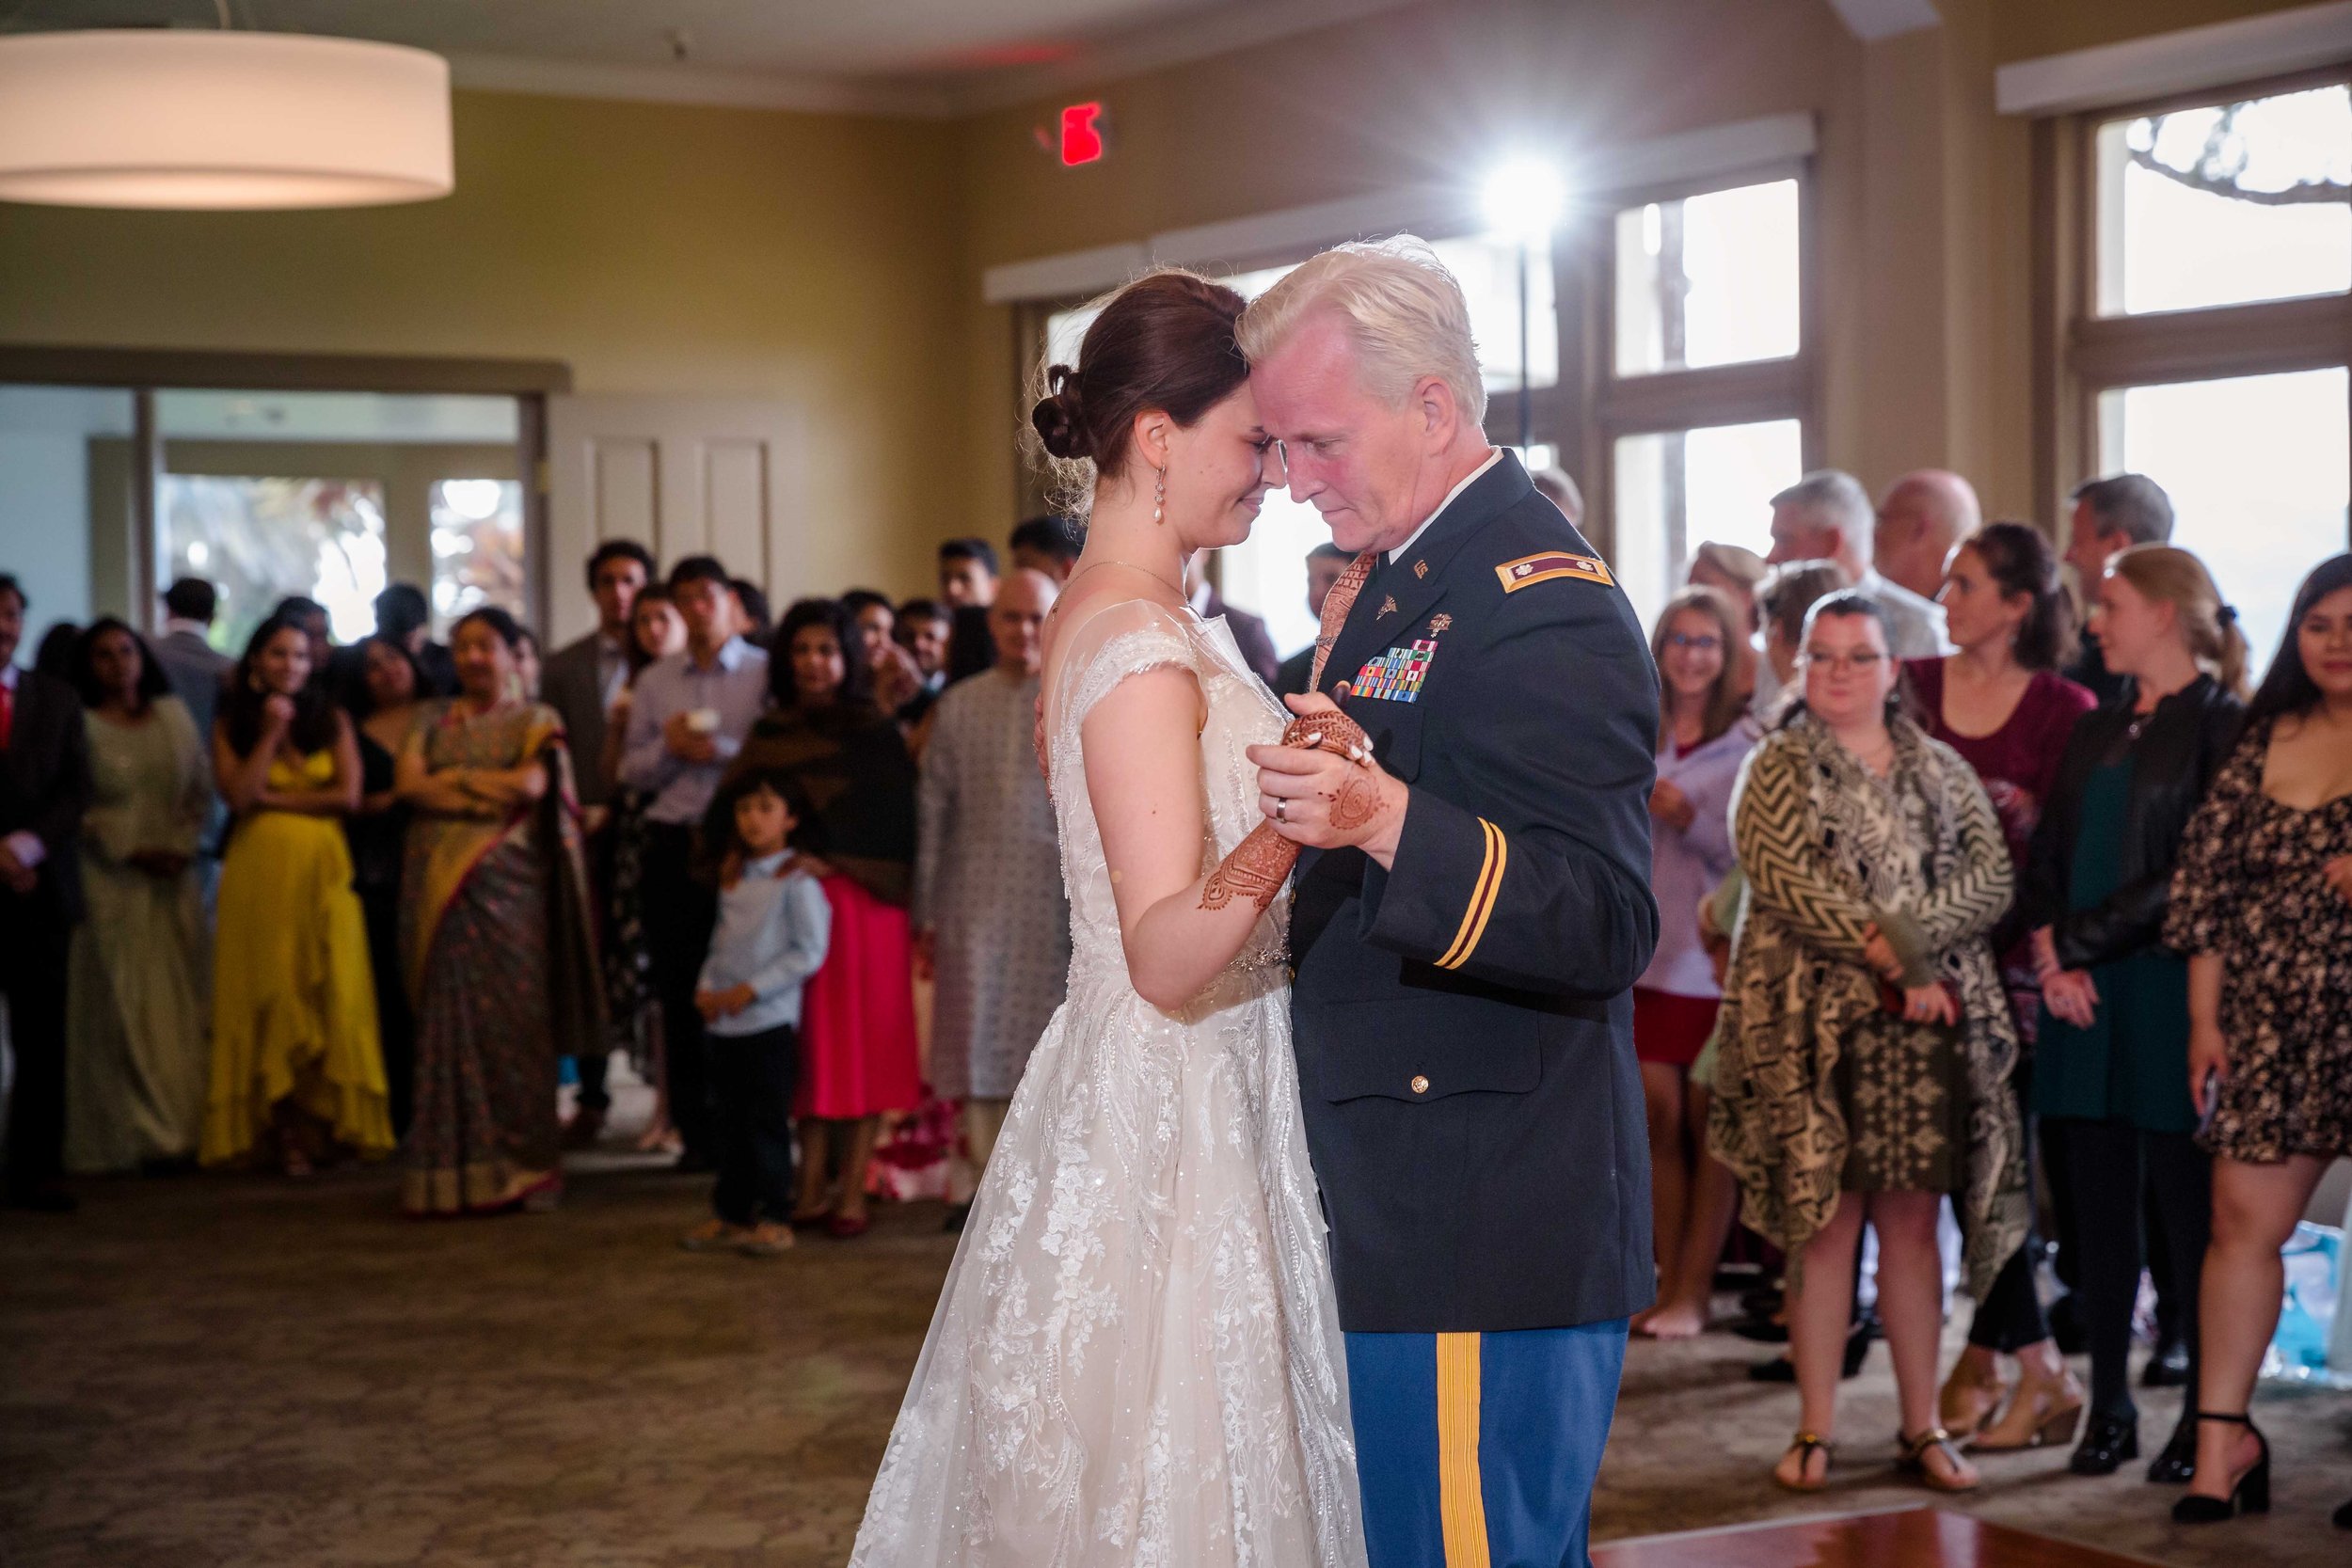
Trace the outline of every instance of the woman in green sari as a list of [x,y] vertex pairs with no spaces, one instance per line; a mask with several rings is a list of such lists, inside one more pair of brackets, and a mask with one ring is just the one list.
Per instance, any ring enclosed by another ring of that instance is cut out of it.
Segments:
[[577,807],[562,721],[550,706],[522,699],[516,660],[522,630],[504,610],[485,607],[460,620],[450,638],[461,694],[425,709],[399,758],[395,787],[413,809],[402,884],[408,901],[402,953],[416,1016],[414,1114],[405,1154],[404,1209],[414,1216],[550,1209],[561,1194],[556,1067],[561,1056],[596,1048],[604,1029]]

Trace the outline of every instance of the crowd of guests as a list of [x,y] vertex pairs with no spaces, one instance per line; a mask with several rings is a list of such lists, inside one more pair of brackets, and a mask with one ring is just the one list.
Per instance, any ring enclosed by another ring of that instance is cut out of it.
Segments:
[[[2184,1417],[2147,1467],[2150,1481],[2188,1484],[2173,1516],[2199,1523],[2268,1506],[2268,1451],[2248,1405],[2281,1304],[2281,1251],[2329,1162],[2352,1151],[2352,555],[2313,570],[2258,687],[2236,616],[2203,562],[2170,544],[2170,501],[2143,475],[2101,478],[2078,489],[2064,562],[2035,528],[1982,520],[1966,482],[1944,471],[1908,475],[1875,503],[1851,476],[1823,470],[1773,497],[1771,556],[1708,543],[1653,627],[1661,697],[1652,830],[1661,942],[1634,995],[1634,1032],[1649,1104],[1659,1299],[1635,1332],[1672,1338],[1702,1331],[1735,1218],[1779,1254],[1783,1291],[1758,1338],[1786,1337],[1788,1354],[1755,1372],[1798,1386],[1801,1422],[1773,1479],[1799,1492],[1825,1485],[1837,1429],[1837,1387],[1883,1331],[1899,1393],[1901,1466],[1943,1492],[1979,1485],[1975,1456],[2071,1442],[2074,1473],[2105,1476],[2140,1454],[2128,1360],[2142,1272],[2153,1272],[2179,1359],[2158,1347],[2145,1377],[2185,1386]],[[1938,1216],[1950,1201],[1973,1311],[1965,1349],[1938,1385],[1945,1297]],[[1859,1305],[1864,1229],[1877,1236],[1875,1310]],[[2065,1351],[2088,1352],[2087,1388]]]
[[[475,608],[435,641],[424,594],[398,583],[377,597],[374,633],[338,648],[319,604],[280,602],[233,659],[211,646],[216,594],[196,578],[172,583],[154,639],[110,616],[43,639],[48,670],[15,666],[26,595],[0,576],[0,967],[17,1069],[7,1144],[9,1202],[70,1211],[64,1174],[254,1165],[305,1177],[325,1163],[398,1155],[404,1209],[415,1216],[517,1212],[559,1201],[563,1151],[603,1135],[615,1049],[657,1086],[658,1113],[638,1142],[714,1174],[713,1215],[685,1244],[770,1255],[809,1225],[844,1239],[865,1231],[885,1118],[961,1116],[967,1150],[953,1185],[967,1194],[1063,984],[1069,941],[1052,810],[1028,748],[1044,618],[1081,543],[1066,521],[1041,517],[1015,531],[1009,572],[984,540],[953,540],[940,551],[941,595],[898,604],[865,590],[792,604],[774,624],[763,595],[708,556],[657,566],[640,545],[608,542],[586,563],[597,629],[548,657],[505,610]],[[928,1070],[918,1042],[918,989],[936,1009]],[[577,1071],[573,1119],[558,1123],[563,1062]]]
[[[938,596],[898,603],[868,590],[770,608],[719,562],[608,541],[585,563],[596,629],[548,657],[505,610],[474,609],[435,642],[423,594],[397,584],[378,599],[375,634],[339,649],[316,603],[287,599],[231,660],[211,649],[212,590],[175,582],[154,641],[112,617],[50,637],[34,670],[15,666],[25,595],[0,576],[0,969],[18,1069],[6,1147],[11,1203],[70,1208],[61,1172],[263,1164],[290,1172],[397,1150],[411,1214],[484,1214],[548,1207],[561,1195],[563,1149],[603,1134],[616,1049],[658,1089],[642,1145],[714,1174],[713,1214],[684,1244],[767,1256],[810,1227],[845,1240],[866,1230],[879,1151],[952,1116],[967,1194],[1065,982],[1070,939],[1054,816],[1032,747],[1043,626],[1082,540],[1051,516],[1014,531],[1007,571],[986,540],[941,546]],[[2071,1442],[2075,1473],[2110,1474],[2139,1452],[2128,1359],[2142,1271],[2154,1272],[2168,1337],[2147,1376],[2186,1385],[2185,1413],[2147,1473],[2191,1487],[2175,1516],[2199,1521],[2267,1506],[2268,1451],[2247,1408],[2281,1298],[2280,1249],[2328,1166],[2352,1141],[2352,556],[2313,570],[2258,689],[2235,615],[2203,562],[2170,545],[2170,501],[2136,474],[2080,487],[2062,560],[2036,528],[1982,519],[1960,476],[1911,474],[1875,502],[1851,476],[1822,470],[1772,498],[1771,555],[1705,543],[1652,628],[1661,703],[1651,807],[1661,942],[1631,999],[1649,1115],[1659,1295],[1635,1332],[1677,1338],[1707,1329],[1725,1245],[1741,1222],[1782,1274],[1756,1332],[1788,1346],[1756,1375],[1796,1385],[1801,1426],[1773,1477],[1802,1492],[1826,1483],[1840,1385],[1883,1331],[1899,1391],[1902,1465],[1939,1491],[1979,1485],[1974,1456]],[[1277,690],[1303,690],[1309,669],[1196,576],[1189,591]],[[1965,1350],[1939,1382],[1944,1203],[1958,1219],[1972,1316]],[[1314,613],[1348,560],[1327,546],[1307,559]],[[561,1057],[577,1064],[576,1113],[558,1125]],[[1875,1306],[1861,1305],[1865,1229],[1876,1235]],[[1558,473],[1538,482],[1573,521],[1582,502]]]

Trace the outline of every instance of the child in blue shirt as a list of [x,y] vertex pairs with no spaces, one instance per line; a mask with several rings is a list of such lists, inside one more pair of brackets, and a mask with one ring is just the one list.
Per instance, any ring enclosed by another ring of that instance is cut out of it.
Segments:
[[802,869],[788,841],[811,812],[799,782],[779,768],[755,768],[728,784],[721,809],[731,814],[733,836],[707,958],[698,976],[695,1002],[704,1022],[715,1136],[714,1217],[682,1238],[688,1250],[733,1250],[752,1256],[772,1256],[794,1242],[787,1221],[795,1198],[791,1119],[800,1057],[798,1035],[803,984],[824,962],[830,935],[831,908],[817,879]]

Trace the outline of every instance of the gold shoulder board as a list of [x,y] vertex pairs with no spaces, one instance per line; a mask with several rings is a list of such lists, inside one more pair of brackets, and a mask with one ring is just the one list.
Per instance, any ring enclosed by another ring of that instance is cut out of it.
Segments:
[[1606,565],[1597,558],[1557,551],[1534,554],[1499,564],[1495,570],[1504,591],[1509,594],[1536,583],[1565,578],[1581,580],[1604,586],[1613,586],[1613,578]]

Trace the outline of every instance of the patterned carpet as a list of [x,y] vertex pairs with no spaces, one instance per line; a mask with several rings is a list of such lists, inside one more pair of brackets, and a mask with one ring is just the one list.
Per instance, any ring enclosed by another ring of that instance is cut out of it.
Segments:
[[[394,1217],[394,1184],[383,1170],[333,1174],[303,1186],[255,1178],[190,1177],[89,1184],[79,1218],[0,1217],[0,1560],[15,1568],[318,1568],[374,1564],[703,1568],[841,1563],[951,1245],[933,1204],[882,1211],[873,1234],[850,1244],[815,1241],[774,1261],[682,1254],[675,1237],[699,1215],[704,1182],[607,1157],[578,1172],[561,1212],[497,1221],[412,1224]],[[1882,1348],[1851,1390],[1836,1484],[1822,1497],[1784,1497],[1763,1479],[1794,1419],[1794,1395],[1740,1377],[1756,1348],[1717,1334],[1687,1345],[1635,1345],[1596,1522],[1599,1539],[1920,1501],[1891,1471],[1892,1393]],[[2163,1516],[2169,1497],[2128,1473],[2099,1483],[2066,1477],[2062,1451],[1987,1462],[1988,1490],[1958,1505],[1983,1517],[2190,1568],[2340,1566],[2352,1549],[2326,1514],[2352,1490],[2352,1398],[2266,1394],[2260,1413],[2277,1447],[2280,1491],[2270,1517],[2199,1532],[2176,1531]],[[2160,1442],[2177,1403],[2149,1396],[2143,1435]]]

